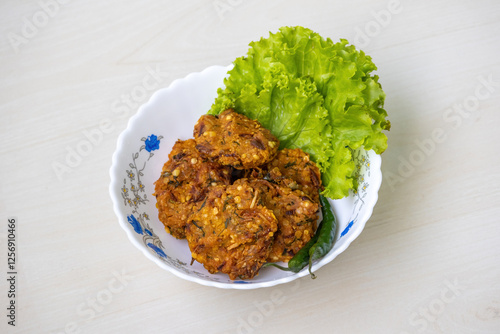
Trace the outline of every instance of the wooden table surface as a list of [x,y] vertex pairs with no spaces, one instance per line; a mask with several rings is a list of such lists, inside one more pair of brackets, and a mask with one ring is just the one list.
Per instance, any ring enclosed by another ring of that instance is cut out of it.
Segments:
[[[195,1],[136,1],[3,0],[0,5],[0,170],[1,184],[0,207],[0,333],[484,333],[500,333],[500,1],[425,1],[410,0],[366,1],[253,1],[233,0]],[[227,65],[247,51],[248,43],[288,25],[303,25],[335,41],[343,37],[373,57],[387,98],[385,106],[392,124],[388,150],[382,155],[384,179],[374,213],[360,237],[330,264],[318,270],[316,281],[306,277],[291,283],[263,289],[243,291],[217,289],[182,280],[146,259],[129,241],[117,221],[108,192],[111,158],[119,135],[126,127],[128,120],[156,89],[167,86],[174,80],[212,65]],[[84,155],[67,163],[69,153],[96,131],[101,131]],[[8,268],[9,221],[15,225],[15,274]],[[129,94],[154,70],[157,84],[131,100]]]

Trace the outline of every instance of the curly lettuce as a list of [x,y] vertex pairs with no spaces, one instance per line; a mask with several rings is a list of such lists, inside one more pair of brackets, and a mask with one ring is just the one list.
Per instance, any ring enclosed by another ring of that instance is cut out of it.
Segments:
[[383,131],[390,129],[390,122],[386,119],[387,113],[383,108],[385,95],[376,75],[370,74],[377,69],[370,57],[362,51],[358,51],[344,39],[335,43],[304,27],[283,27],[276,33],[270,33],[269,37],[251,43],[247,55],[236,59],[224,82],[225,87],[220,89],[209,113],[216,114],[230,108],[253,119],[257,119],[281,141],[281,148],[300,148],[310,154],[321,170],[324,188],[323,195],[335,199],[344,197],[357,188],[355,173],[356,168],[352,152],[362,146],[368,150],[373,149],[378,155],[387,148],[387,138]]

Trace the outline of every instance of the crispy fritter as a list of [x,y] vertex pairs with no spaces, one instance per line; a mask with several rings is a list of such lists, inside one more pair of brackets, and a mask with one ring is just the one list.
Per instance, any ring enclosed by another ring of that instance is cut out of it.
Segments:
[[229,165],[239,169],[253,168],[266,163],[272,159],[277,153],[279,146],[279,142],[277,138],[272,135],[270,131],[262,127],[258,121],[252,120],[245,116],[237,113],[233,109],[228,109],[217,116],[209,115],[204,115],[200,118],[195,126],[193,133],[197,144],[196,147],[202,154],[224,165]]
[[168,232],[177,238],[187,238],[193,259],[201,263],[211,273],[223,272],[229,275],[230,279],[249,279],[255,276],[265,262],[289,261],[314,235],[319,211],[319,192],[322,188],[319,168],[311,161],[308,154],[299,149],[285,149],[278,151],[280,141],[259,123],[229,109],[217,116],[205,115],[198,120],[194,130],[194,139],[176,142],[163,168],[161,177],[155,182],[155,193],[160,219]]
[[322,188],[321,177],[320,171],[316,164],[310,160],[309,154],[299,149],[288,149],[286,148],[279,151],[275,157],[268,163],[260,168],[254,169],[247,172],[247,176],[253,178],[262,178],[279,185],[290,188],[293,190],[297,189],[302,191],[315,202],[319,202],[319,192]]
[[316,230],[316,223],[318,219],[319,204],[313,200],[302,191],[297,189],[293,190],[288,187],[275,184],[262,179],[240,179],[233,184],[237,185],[241,182],[246,182],[263,194],[262,200],[261,204],[272,210],[278,221],[278,229],[274,236],[274,241],[267,262],[289,261],[312,237]]
[[230,279],[249,279],[255,276],[268,257],[271,249],[278,223],[272,211],[261,205],[263,195],[259,190],[240,179],[237,184],[229,186],[211,186],[205,201],[197,206],[194,213],[189,217],[186,229],[186,235],[193,259],[203,264],[206,269],[211,273],[223,272],[229,275]]
[[160,178],[155,183],[155,194],[157,201],[157,207],[159,211],[159,219],[165,226],[166,231],[178,239],[185,238],[185,227],[187,219],[192,212],[194,206],[204,200],[209,186],[222,184],[223,186],[231,183],[231,167],[220,165],[202,157],[195,147],[196,145],[194,139],[189,139],[184,141],[178,140],[174,145],[169,155],[169,160],[164,164]]

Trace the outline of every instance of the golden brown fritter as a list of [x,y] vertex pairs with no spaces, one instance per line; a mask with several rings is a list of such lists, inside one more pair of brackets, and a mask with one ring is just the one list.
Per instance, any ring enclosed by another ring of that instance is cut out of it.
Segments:
[[251,186],[243,180],[239,180],[237,184],[226,186],[211,186],[205,201],[197,206],[194,213],[189,217],[186,229],[186,235],[193,259],[203,264],[206,269],[211,273],[223,272],[229,275],[230,279],[249,279],[255,276],[270,254],[271,247],[277,227],[277,221],[272,211],[259,204],[263,195],[259,190]]
[[319,211],[319,192],[322,188],[319,168],[310,159],[308,154],[299,149],[285,149],[278,151],[279,141],[259,123],[231,110],[226,110],[218,116],[204,115],[198,121],[194,130],[194,139],[176,142],[163,168],[161,177],[155,182],[155,193],[160,219],[168,232],[177,238],[187,238],[193,259],[201,263],[211,273],[223,272],[229,275],[230,279],[249,279],[255,276],[265,262],[289,261],[314,235]]
[[321,177],[320,171],[316,164],[310,160],[309,154],[299,149],[285,149],[279,150],[275,157],[268,163],[260,168],[248,171],[247,176],[253,178],[262,178],[282,186],[287,187],[293,190],[297,189],[302,191],[315,202],[319,202],[319,192],[322,188]]
[[261,201],[262,205],[272,210],[278,222],[278,229],[274,236],[272,248],[267,260],[268,262],[289,261],[312,237],[316,230],[316,225],[318,218],[319,204],[313,200],[302,191],[297,189],[293,190],[288,187],[275,184],[262,179],[240,179],[233,184],[237,185],[241,182],[245,182],[263,194]]
[[169,155],[169,160],[164,164],[160,178],[155,183],[155,194],[157,201],[157,207],[159,211],[159,219],[165,226],[166,231],[178,239],[185,238],[185,227],[187,219],[192,212],[193,207],[204,200],[209,187],[213,185],[225,184],[230,184],[231,172],[231,167],[220,165],[202,157],[195,147],[196,145],[194,139],[189,139],[184,141],[178,140],[174,145]]
[[277,138],[272,135],[270,131],[262,127],[259,122],[252,120],[245,116],[237,113],[233,109],[228,109],[217,116],[209,115],[203,115],[198,121],[194,129],[194,136],[197,144],[196,147],[202,154],[224,165],[229,165],[239,169],[253,168],[266,163],[272,159],[276,154],[279,147],[279,142]]

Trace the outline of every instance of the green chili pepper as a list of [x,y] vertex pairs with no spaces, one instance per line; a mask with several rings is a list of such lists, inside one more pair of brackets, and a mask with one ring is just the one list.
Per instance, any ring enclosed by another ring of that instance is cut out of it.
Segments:
[[320,202],[322,210],[323,219],[320,223],[315,234],[311,240],[302,247],[288,263],[288,267],[283,267],[274,263],[267,263],[263,266],[273,266],[286,271],[298,272],[308,265],[311,276],[314,280],[316,276],[311,272],[312,262],[324,256],[332,249],[335,237],[337,226],[337,224],[328,199],[320,195]]
[[332,248],[334,243],[337,227],[337,223],[329,202],[328,199],[321,195],[320,196],[320,201],[323,218],[322,223],[321,229],[316,232],[318,235],[318,239],[316,243],[310,248],[309,253],[309,270],[310,274],[313,279],[316,277],[311,271],[312,263],[326,255]]

